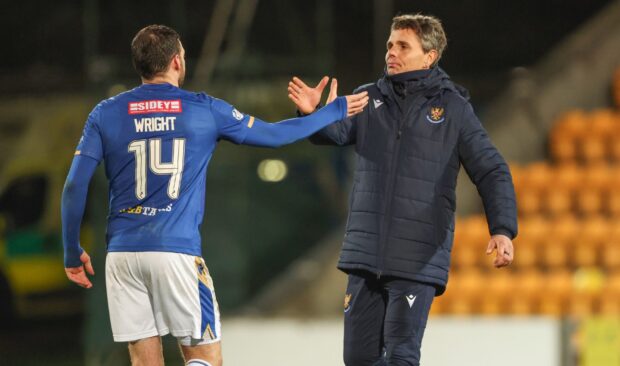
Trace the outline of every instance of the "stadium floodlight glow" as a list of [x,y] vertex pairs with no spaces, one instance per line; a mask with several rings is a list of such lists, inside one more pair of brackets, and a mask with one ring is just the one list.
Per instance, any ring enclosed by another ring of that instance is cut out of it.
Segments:
[[282,181],[286,177],[288,170],[286,163],[284,161],[276,159],[265,159],[258,164],[257,173],[260,179],[266,182],[278,182]]

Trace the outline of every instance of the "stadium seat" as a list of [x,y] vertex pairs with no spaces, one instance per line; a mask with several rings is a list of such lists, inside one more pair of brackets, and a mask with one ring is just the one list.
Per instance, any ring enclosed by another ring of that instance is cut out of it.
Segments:
[[561,269],[549,272],[544,275],[544,287],[543,294],[545,299],[563,301],[567,299],[572,290],[573,284],[572,274],[565,268],[561,268]]
[[577,236],[580,231],[580,223],[574,215],[568,214],[563,216],[555,217],[549,225],[550,239],[563,244],[571,242],[575,240]]
[[518,213],[523,216],[541,213],[542,202],[537,191],[532,189],[525,189],[523,188],[516,192],[517,203],[518,209]]
[[562,164],[558,166],[554,169],[554,182],[553,187],[571,192],[576,190],[583,182],[583,169],[574,163],[568,163],[566,164]]
[[603,195],[595,188],[584,184],[584,187],[577,192],[577,208],[580,213],[585,216],[598,214],[603,212]]
[[569,190],[560,188],[558,187],[557,189],[553,189],[549,190],[546,194],[544,207],[544,211],[551,216],[557,216],[564,215],[570,212],[573,205],[572,194]]
[[607,240],[609,236],[610,226],[609,228],[610,223],[606,218],[600,215],[593,215],[583,219],[578,238],[578,240],[582,241],[586,244],[599,243]]
[[551,131],[551,139],[555,138],[556,135],[577,137],[582,136],[586,133],[588,128],[586,116],[583,110],[576,109],[576,110],[567,111],[556,120],[553,127]]
[[600,298],[599,303],[599,311],[601,315],[612,316],[617,317],[620,312],[620,297],[615,295],[611,296],[606,294]]
[[620,238],[616,238],[612,237],[611,241],[606,241],[604,245],[599,249],[599,255],[601,263],[607,271],[615,271],[620,270]]
[[579,141],[578,157],[586,164],[596,164],[601,163],[606,161],[607,153],[607,145],[605,140],[603,137],[594,135],[588,135]]
[[477,265],[478,260],[481,255],[484,255],[484,248],[482,247],[479,249],[475,248],[475,246],[462,243],[454,245],[452,252],[452,264],[457,268],[467,268],[472,267]]
[[556,134],[550,139],[549,146],[550,154],[554,161],[559,164],[568,164],[576,162],[578,154],[577,147],[577,138],[571,135],[567,134]]
[[537,266],[541,261],[538,259],[541,255],[541,248],[545,240],[537,241],[527,240],[517,237],[514,242],[516,259],[512,265],[520,269],[524,269],[531,268]]
[[616,218],[620,216],[620,184],[616,187],[612,188],[607,191],[605,202],[605,212],[611,216]]
[[568,252],[566,243],[558,243],[554,240],[553,242],[545,243],[542,247],[542,261],[546,267],[556,270],[561,268],[565,268],[568,264],[569,253]]
[[597,262],[597,248],[592,243],[588,242],[581,241],[574,247],[573,251],[573,255],[572,262],[574,266],[579,267],[585,267],[594,266]]

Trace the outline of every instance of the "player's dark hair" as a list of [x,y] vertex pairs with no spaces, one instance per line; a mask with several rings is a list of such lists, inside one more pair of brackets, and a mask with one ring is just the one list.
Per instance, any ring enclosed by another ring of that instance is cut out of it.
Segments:
[[438,63],[447,44],[446,36],[440,20],[433,16],[418,14],[405,14],[394,17],[392,21],[391,30],[410,29],[414,31],[420,40],[422,48],[425,53],[429,52],[434,49],[438,54],[437,58],[432,66],[434,66]]
[[132,60],[135,69],[141,77],[148,80],[153,78],[158,74],[166,71],[169,64],[173,57],[181,52],[180,39],[179,34],[171,28],[163,25],[149,25],[139,31],[133,39],[131,44]]

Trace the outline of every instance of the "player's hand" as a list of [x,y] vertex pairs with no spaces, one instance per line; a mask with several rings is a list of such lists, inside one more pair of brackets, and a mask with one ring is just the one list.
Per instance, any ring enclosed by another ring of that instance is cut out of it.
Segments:
[[337,98],[337,91],[338,83],[336,78],[332,78],[330,86],[330,91],[327,99],[326,104],[328,104],[332,102]]
[[485,254],[490,255],[496,249],[496,256],[493,263],[496,268],[499,268],[507,266],[511,264],[514,258],[514,249],[513,244],[511,239],[504,235],[499,234],[497,235],[493,235],[490,240]]
[[302,80],[297,77],[293,77],[288,86],[288,96],[295,104],[300,112],[307,114],[312,113],[320,102],[323,91],[329,80],[329,77],[325,76],[321,80],[314,88],[312,88],[305,84]]
[[[346,96],[347,104],[347,118],[361,112],[368,103],[369,98],[368,96],[368,92],[365,91],[360,93]],[[327,102],[331,104],[331,101]]]
[[76,267],[65,268],[66,276],[67,274],[68,279],[82,287],[89,289],[93,286],[88,277],[87,278],[87,273],[90,275],[95,275],[89,255],[84,250],[80,257],[80,259],[83,265]]

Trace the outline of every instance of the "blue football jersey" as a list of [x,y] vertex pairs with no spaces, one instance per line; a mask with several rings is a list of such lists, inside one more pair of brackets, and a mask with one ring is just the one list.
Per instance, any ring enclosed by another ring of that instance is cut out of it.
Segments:
[[254,124],[254,117],[241,113],[228,103],[202,93],[189,92],[169,84],[145,84],[106,100],[97,105],[88,117],[76,154],[90,157],[99,161],[104,160],[106,174],[110,183],[109,190],[110,208],[107,231],[108,251],[157,251],[176,252],[201,256],[201,245],[199,227],[203,220],[204,209],[206,169],[218,140],[225,139],[238,144],[243,143],[249,128]]

